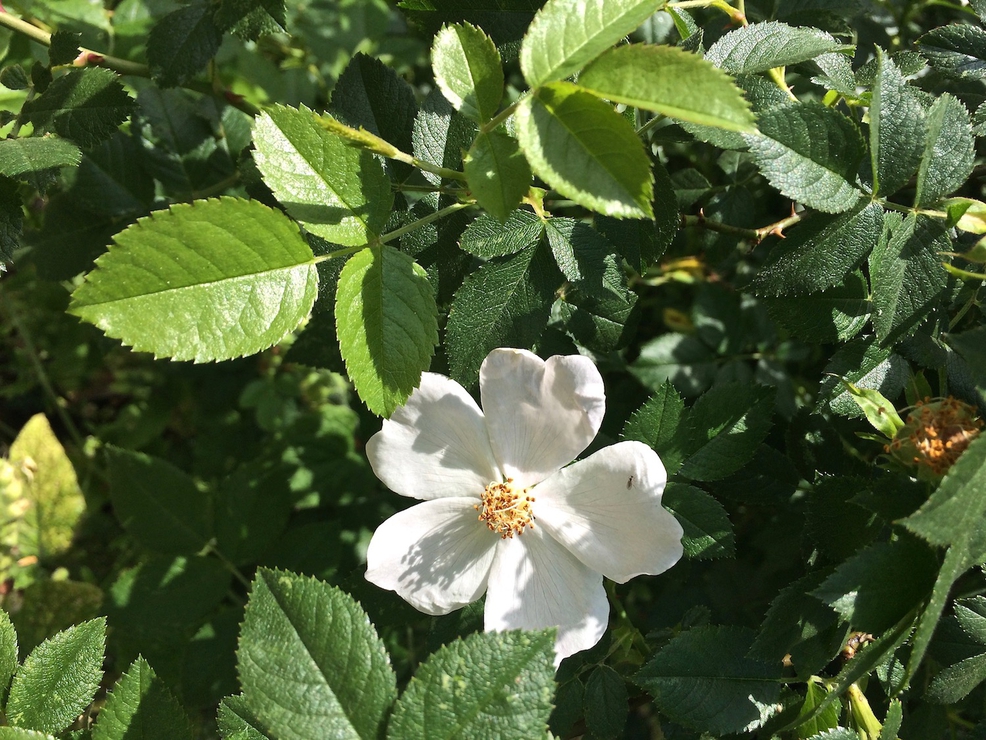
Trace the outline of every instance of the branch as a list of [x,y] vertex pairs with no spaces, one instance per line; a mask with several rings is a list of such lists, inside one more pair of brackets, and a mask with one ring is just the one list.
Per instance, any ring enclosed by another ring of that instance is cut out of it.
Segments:
[[[84,48],[80,48],[80,53],[71,66],[78,67],[97,66],[106,68],[123,75],[151,78],[150,68],[146,65]],[[51,34],[21,18],[11,15],[0,4],[0,25],[22,34],[43,46],[51,47]],[[259,112],[258,108],[230,91],[214,89],[212,85],[204,82],[193,82],[183,86],[193,91],[222,98],[229,104],[252,116],[256,116]]]

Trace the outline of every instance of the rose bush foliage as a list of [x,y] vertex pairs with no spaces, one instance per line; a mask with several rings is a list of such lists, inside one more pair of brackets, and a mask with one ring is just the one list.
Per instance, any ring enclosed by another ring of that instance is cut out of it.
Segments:
[[[0,498],[0,705],[0,738],[346,738],[747,737],[810,740],[984,738],[986,441],[980,435],[986,399],[986,211],[980,138],[986,134],[986,3],[981,0],[355,0],[15,1],[0,12],[0,263]],[[403,580],[420,517],[395,491],[436,507],[479,505],[479,574],[433,567],[442,588]],[[530,374],[487,401],[488,357],[579,367],[589,385],[523,412]],[[523,531],[529,504],[536,527],[500,544],[484,505],[516,499]],[[527,568],[545,543],[575,571]],[[464,432],[476,454],[464,468],[449,466]],[[638,502],[639,517],[610,517],[609,500]],[[523,598],[534,572],[545,573],[534,599]],[[445,428],[444,451],[421,452]]]

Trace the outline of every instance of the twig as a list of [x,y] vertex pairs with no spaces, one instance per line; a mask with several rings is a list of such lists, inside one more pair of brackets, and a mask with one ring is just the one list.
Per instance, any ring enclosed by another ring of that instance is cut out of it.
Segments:
[[[97,66],[106,68],[123,75],[151,78],[150,68],[146,65],[85,48],[80,48],[80,53],[73,63],[75,67]],[[51,34],[21,18],[10,14],[0,5],[0,24],[25,36],[47,47],[51,46]],[[227,90],[217,91],[209,83],[192,81],[183,87],[204,94],[220,97],[231,105],[254,117],[259,113],[259,109],[238,95]]]

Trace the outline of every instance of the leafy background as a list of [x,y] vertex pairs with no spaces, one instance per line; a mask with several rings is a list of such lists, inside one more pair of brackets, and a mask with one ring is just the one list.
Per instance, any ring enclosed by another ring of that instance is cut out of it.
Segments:
[[[814,0],[664,3],[657,0],[585,0],[586,10],[532,0],[196,1],[17,1],[0,16],[0,119],[7,137],[0,141],[0,437],[0,597],[1,738],[547,738],[766,738],[900,740],[986,737],[986,589],[980,565],[986,558],[986,441],[974,441],[944,476],[885,447],[915,432],[908,413],[921,399],[950,396],[983,411],[986,376],[981,135],[986,135],[986,2]],[[603,642],[552,671],[551,632],[482,635],[482,604],[432,619],[363,581],[363,555],[373,528],[403,504],[372,477],[361,446],[430,368],[475,389],[480,361],[498,345],[592,356],[605,377],[608,405],[598,446],[627,437],[655,447],[672,477],[663,501],[685,527],[685,559],[663,576],[607,586],[614,611]]]

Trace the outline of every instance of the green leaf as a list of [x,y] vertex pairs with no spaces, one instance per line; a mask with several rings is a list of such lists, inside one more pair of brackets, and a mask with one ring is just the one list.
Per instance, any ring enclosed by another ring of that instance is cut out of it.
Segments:
[[[122,571],[108,590],[105,608],[112,629],[110,633],[111,654],[123,664],[132,661],[141,655],[158,666],[158,671],[176,683],[182,680],[184,655],[194,649],[193,638],[228,595],[231,577],[229,572],[216,558],[198,557],[178,557],[147,554],[139,565]],[[186,675],[186,687],[197,679]]]
[[0,727],[0,740],[57,740],[54,736],[47,733],[7,726]]
[[[822,670],[843,647],[849,629],[849,625],[840,625],[836,612],[810,595],[810,591],[819,585],[826,575],[822,570],[808,574],[783,589],[771,602],[757,636],[750,649],[749,655],[773,665],[782,663],[785,655],[789,655],[797,676],[807,678]],[[813,711],[820,701],[815,701],[807,711]]]
[[648,342],[643,346],[637,359],[628,369],[647,389],[656,390],[670,380],[686,396],[698,395],[712,384],[718,369],[718,359],[713,351],[699,339],[687,334],[669,333],[658,337]]
[[690,485],[672,482],[668,484],[662,500],[662,505],[672,513],[681,525],[684,531],[682,543],[686,557],[699,560],[708,560],[733,556],[735,551],[733,530],[726,512],[722,505],[708,493]]
[[545,223],[545,233],[557,264],[565,277],[571,282],[588,284],[592,287],[601,287],[606,257],[616,250],[601,234],[586,223],[569,218],[549,218]]
[[774,389],[734,383],[719,383],[698,399],[686,418],[683,433],[691,454],[686,457],[679,474],[694,480],[708,481],[721,479],[740,469],[750,460],[770,429],[774,404]]
[[754,633],[746,628],[705,626],[692,629],[677,636],[651,659],[635,677],[635,681],[653,695],[660,711],[676,722],[717,736],[757,728],[774,712],[780,693],[781,663],[771,664],[747,657]]
[[863,413],[841,380],[849,381],[860,388],[876,390],[889,399],[895,399],[903,389],[907,379],[907,367],[902,358],[877,344],[871,337],[860,337],[845,344],[834,353],[823,371],[823,379],[819,389],[816,411],[827,407],[836,414],[853,418],[863,418]]
[[0,705],[5,703],[12,678],[19,664],[18,657],[18,646],[17,635],[9,616],[6,611],[0,610]]
[[896,740],[899,731],[903,720],[903,711],[900,699],[895,699],[890,702],[887,712],[878,740]]
[[414,675],[394,709],[387,736],[393,740],[452,740],[456,738],[533,738],[542,736],[552,707],[551,700],[554,692],[553,667],[554,630],[533,632],[477,633],[444,646],[430,656]]
[[864,153],[863,141],[854,123],[836,110],[817,103],[794,103],[772,108],[760,114],[758,122],[760,133],[744,136],[762,173],[781,193],[810,207],[828,213],[842,213],[856,205],[862,194],[855,186],[857,169]]
[[632,341],[636,325],[634,309],[637,303],[637,295],[628,288],[626,274],[621,261],[612,255],[606,255],[603,260],[601,277],[578,281],[566,287],[564,293],[560,298],[559,313],[564,322],[565,328],[582,346],[597,352],[611,352],[624,347]]
[[[412,133],[418,109],[413,88],[391,67],[374,57],[358,52],[353,57],[337,81],[331,97],[331,111],[334,116],[350,126],[366,128],[369,132],[380,137],[406,152],[413,151]],[[411,173],[412,167],[405,163],[389,160],[385,166],[402,181]],[[435,97],[442,99],[439,91],[433,91]]]
[[647,155],[632,126],[609,105],[571,83],[561,82],[543,86],[522,100],[515,115],[516,128],[521,147],[535,173],[560,193],[591,210],[621,218],[653,218],[652,201],[653,176]]
[[407,255],[387,245],[362,250],[349,259],[341,273],[337,290],[335,309],[340,349],[350,376],[360,397],[374,413],[387,417],[404,402],[420,381],[421,373],[428,368],[437,340],[437,310],[433,293],[424,270]]
[[905,185],[920,164],[925,140],[925,114],[913,90],[909,88],[894,63],[879,47],[877,53],[879,66],[873,89],[871,105],[869,110],[870,124],[870,147],[874,194],[891,195]]
[[523,39],[520,52],[521,69],[530,87],[536,88],[546,83],[567,78],[603,52],[616,44],[636,29],[665,3],[660,0],[584,0],[575,13],[569,0],[548,0],[534,18]]
[[470,254],[486,259],[514,254],[537,244],[544,229],[544,221],[531,211],[519,209],[512,212],[504,222],[485,214],[473,221],[462,233],[459,246]]
[[490,351],[498,347],[531,348],[538,339],[546,326],[555,291],[562,280],[546,244],[535,244],[512,256],[491,260],[470,275],[456,293],[449,312],[446,337],[446,345],[452,377],[468,388],[477,381],[480,364]]
[[586,682],[583,702],[586,727],[594,738],[615,738],[620,736],[626,723],[628,712],[628,695],[624,678],[612,668],[604,664],[594,669]]
[[6,263],[12,261],[14,252],[21,244],[24,220],[24,211],[18,185],[13,179],[0,175],[0,274],[6,270]]
[[17,516],[10,510],[4,517],[4,546],[15,546],[21,557],[49,558],[66,552],[71,547],[76,525],[85,510],[85,502],[73,465],[44,415],[39,413],[32,417],[21,430],[9,450],[9,460],[16,470],[22,471],[21,497],[18,502],[7,500],[6,505],[15,507],[18,511]]
[[242,39],[253,41],[264,35],[283,33],[287,25],[286,18],[286,9],[284,0],[220,0],[214,16],[214,21],[218,27],[225,31],[229,30]]
[[935,580],[938,560],[928,547],[918,540],[908,537],[888,543],[880,542],[867,547],[843,563],[812,593],[817,598],[834,609],[857,630],[879,634],[889,629],[926,598]]
[[35,173],[54,168],[78,165],[81,160],[81,153],[78,147],[69,141],[54,136],[47,135],[39,137],[0,140],[0,175],[11,177],[18,177],[31,173]]
[[254,124],[255,161],[269,187],[291,215],[305,225],[306,230],[331,242],[348,246],[362,245],[381,232],[389,217],[394,198],[389,179],[378,159],[368,151],[349,146],[343,139],[325,130],[318,122],[315,114],[307,108],[297,109],[275,105],[260,115]]
[[245,697],[240,695],[225,697],[220,704],[217,717],[217,721],[221,737],[225,740],[271,740],[268,731],[250,711],[247,707]]
[[948,275],[942,267],[940,252],[949,251],[950,245],[945,224],[939,220],[911,214],[906,217],[900,227],[892,230],[889,238],[879,239],[869,259],[873,306],[872,321],[880,344],[889,345],[912,333],[929,315],[947,287]]
[[935,676],[928,688],[926,695],[930,701],[943,704],[951,704],[960,700],[986,679],[986,653],[980,653],[947,667]]
[[[838,727],[810,736],[806,740],[859,740],[859,735],[854,729],[850,729]],[[823,712],[827,713],[831,712],[831,704],[825,704]]]
[[674,475],[681,463],[683,453],[676,441],[676,436],[684,409],[684,402],[670,381],[665,381],[647,401],[629,417],[623,429],[622,439],[644,442],[657,451],[669,475]]
[[514,210],[519,206],[524,195],[528,192],[532,177],[530,166],[520,150],[517,140],[503,133],[495,131],[488,133],[480,133],[464,158],[464,170],[469,188],[479,205],[501,222],[505,222]]
[[154,25],[147,39],[147,55],[152,77],[161,87],[173,87],[187,83],[214,57],[222,41],[222,31],[214,20],[215,7],[210,2],[192,2],[166,15]]
[[136,452],[107,446],[107,457],[111,497],[116,515],[127,531],[146,548],[167,554],[192,554],[201,550],[212,537],[212,519],[208,497],[196,487],[194,481],[186,474],[166,461]]
[[986,392],[986,327],[981,326],[968,331],[960,333],[950,333],[947,338],[948,343],[961,357],[965,359],[972,373],[974,382],[979,388],[981,392]]
[[878,204],[861,202],[855,210],[836,216],[821,215],[809,217],[786,234],[786,238],[776,242],[764,266],[753,281],[754,290],[760,295],[775,296],[815,293],[838,284],[861,263],[880,237],[883,227],[883,210]]
[[49,59],[49,66],[56,66],[70,64],[79,56],[80,52],[79,46],[81,39],[81,34],[68,31],[55,31],[51,37],[51,44],[48,49]]
[[972,172],[974,155],[974,139],[968,112],[963,104],[953,96],[946,93],[937,98],[927,114],[927,135],[917,177],[915,197],[915,208],[932,204],[961,187]]
[[871,389],[861,389],[847,381],[843,381],[852,399],[860,408],[871,425],[888,439],[893,439],[904,426],[903,422],[892,403],[878,391]]
[[[814,737],[819,733],[838,729],[838,724],[840,713],[840,706],[834,703],[828,705],[827,709],[810,720],[798,726],[798,737],[804,739]],[[799,715],[808,716],[818,706],[829,692],[822,686],[820,680],[816,679],[807,681],[805,700]],[[850,740],[858,740],[858,738],[850,738]]]
[[750,24],[728,32],[709,48],[705,56],[708,61],[732,74],[753,74],[810,60],[825,53],[847,50],[853,47],[841,43],[825,32],[811,27],[793,27],[777,21]]
[[351,738],[378,738],[390,706],[396,698],[396,680],[384,647],[361,607],[343,592],[318,580],[281,571],[260,569],[254,580],[240,635],[238,669],[246,706],[281,740],[306,740],[316,737]]
[[488,121],[497,112],[503,92],[504,78],[500,55],[492,40],[478,27],[468,24],[456,24],[445,27],[435,36],[432,47],[432,64],[436,82],[444,95],[460,113],[480,123]]
[[[735,78],[735,83],[750,104],[753,114],[757,116],[775,107],[791,105],[791,98],[773,82],[760,75],[740,75]],[[698,140],[707,142],[723,149],[746,150],[748,146],[744,133],[682,121],[679,125]]]
[[735,131],[750,132],[756,129],[750,106],[732,79],[703,58],[675,47],[635,44],[609,50],[583,70],[579,76],[578,85],[600,97],[685,121]]
[[11,617],[19,639],[19,650],[21,655],[27,654],[51,636],[74,625],[97,616],[101,613],[104,595],[102,590],[94,584],[70,580],[58,580],[46,579],[33,582],[21,592],[21,606]]
[[948,75],[977,80],[986,79],[986,31],[976,26],[968,24],[953,24],[934,29],[919,39],[918,48],[936,70]]
[[[132,163],[144,154],[137,139],[119,132],[94,149],[87,152],[76,172],[71,194],[78,196],[89,210],[112,217],[144,215],[154,198],[154,179],[141,168],[135,168]],[[88,227],[93,219],[89,218],[84,219]]]
[[102,676],[106,622],[103,617],[72,627],[47,640],[30,654],[14,676],[6,709],[7,722],[17,727],[51,733],[58,733],[66,729],[93,700]]
[[147,662],[141,658],[132,664],[116,683],[99,712],[96,722],[92,730],[92,740],[123,740],[137,736],[143,740],[180,740],[193,737],[187,716],[173,694],[161,681]]
[[239,566],[255,562],[280,535],[285,528],[293,508],[294,495],[291,490],[289,470],[284,467],[264,465],[262,460],[242,465],[223,481],[217,492],[216,511],[216,535],[218,548],[228,560]]
[[92,147],[111,136],[136,108],[135,102],[124,89],[117,75],[108,69],[96,68],[86,68],[72,71],[56,80],[38,97],[25,101],[20,114],[21,121],[32,123],[38,131],[53,132],[86,148]]
[[986,499],[981,494],[986,488],[986,436],[982,435],[973,441],[948,472],[937,489],[922,508],[902,522],[905,527],[933,545],[949,548],[933,589],[932,596],[922,614],[913,641],[907,676],[913,676],[922,659],[945,606],[951,586],[970,568],[986,559]]
[[[477,128],[474,122],[457,113],[438,90],[434,90],[425,100],[414,122],[413,131],[413,152],[416,157],[427,162],[450,169],[458,169],[462,162],[463,152],[469,149],[477,134]],[[443,181],[439,175],[422,171],[424,178],[436,185]]]
[[862,330],[870,318],[869,288],[864,276],[859,271],[848,275],[842,284],[814,294],[796,297],[767,299],[765,304],[772,318],[799,339],[810,342],[831,343],[850,340]]
[[[799,717],[796,723],[809,721],[827,711],[828,707],[838,700],[851,685],[864,676],[871,673],[880,665],[886,662],[911,634],[913,621],[909,615],[890,631],[885,633],[856,653],[853,659],[847,663],[834,680],[830,680],[829,692],[807,717]],[[854,731],[845,740],[858,740],[858,736]],[[781,729],[790,729],[793,724]]]
[[239,357],[261,351],[280,341],[308,315],[316,297],[317,275],[310,248],[289,218],[255,201],[224,198],[176,205],[139,220],[115,237],[116,245],[96,261],[97,267],[73,294],[69,311],[137,350],[181,360],[207,361]]

